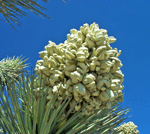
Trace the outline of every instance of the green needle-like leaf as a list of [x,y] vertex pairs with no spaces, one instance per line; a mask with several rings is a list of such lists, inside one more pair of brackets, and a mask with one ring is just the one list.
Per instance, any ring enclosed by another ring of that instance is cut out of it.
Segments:
[[72,111],[79,102],[80,100],[75,104],[70,107],[67,112],[66,110],[69,105],[71,99],[68,94],[68,96],[63,95],[62,100],[57,104],[59,104],[56,108],[55,104],[58,94],[56,93],[49,102],[47,105],[47,96],[49,88],[45,87],[45,80],[43,81],[41,80],[40,89],[40,94],[41,95],[37,96],[34,88],[34,83],[35,77],[34,73],[24,75],[23,71],[21,79],[18,84],[13,82],[14,83],[7,85],[12,88],[7,92],[3,89],[4,85],[0,85],[0,98],[1,96],[0,105],[0,124],[2,128],[3,132],[10,133],[34,134],[64,134],[62,133],[69,134],[96,134],[94,133],[106,134],[110,132],[115,127],[127,118],[123,116],[128,113],[130,109],[124,108],[118,108],[118,105],[117,105],[110,109],[105,109],[97,110],[93,115],[87,116],[83,115],[84,109],[86,106],[85,104],[80,110],[73,114]]
[[[47,9],[39,5],[37,1],[33,0],[8,0],[10,1],[6,0],[0,0],[0,13],[3,14],[3,15],[6,20],[6,22],[8,22],[15,31],[16,31],[15,27],[12,25],[11,21],[18,25],[19,26],[21,26],[21,23],[18,17],[18,16],[21,17],[19,16],[24,16],[28,17],[26,12],[22,9],[21,8],[21,7],[32,12],[37,15],[41,17],[45,17],[49,19],[50,17],[45,14],[39,10],[47,10]],[[47,0],[43,0],[41,1],[48,2],[48,0]],[[62,0],[65,4],[67,3],[63,0]],[[0,19],[0,20],[5,21],[5,20]]]

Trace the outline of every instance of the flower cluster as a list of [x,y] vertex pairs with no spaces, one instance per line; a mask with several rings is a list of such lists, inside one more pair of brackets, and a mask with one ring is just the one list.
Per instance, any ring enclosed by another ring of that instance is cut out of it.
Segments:
[[101,108],[105,108],[109,109],[112,105],[111,105],[113,101],[121,102],[123,101],[122,97],[123,95],[122,91],[124,87],[122,84],[124,77],[120,69],[122,65],[121,61],[117,58],[121,53],[121,51],[118,52],[117,48],[113,48],[109,45],[117,40],[112,36],[108,37],[107,30],[103,29],[99,29],[98,24],[94,23],[89,26],[87,23],[81,26],[79,31],[75,29],[71,29],[70,32],[72,34],[67,34],[67,40],[63,43],[57,45],[53,42],[49,41],[49,44],[46,46],[44,51],[39,52],[40,56],[43,60],[38,60],[36,64],[35,70],[39,76],[35,81],[35,86],[36,88],[40,86],[40,76],[44,79],[46,75],[46,85],[49,89],[48,93],[47,100],[51,100],[52,96],[56,93],[58,93],[58,97],[55,106],[57,106],[63,95],[65,93],[66,96],[70,94],[71,101],[70,106],[79,101],[78,105],[75,107],[74,112],[78,111],[82,107],[86,104],[88,104],[84,110],[84,115],[89,115],[93,114],[95,110],[99,110]]
[[118,130],[119,132],[119,134],[137,134],[140,132],[136,129],[138,128],[134,123],[130,121],[130,122],[127,123],[123,123],[123,124],[116,128],[113,129],[117,132]]

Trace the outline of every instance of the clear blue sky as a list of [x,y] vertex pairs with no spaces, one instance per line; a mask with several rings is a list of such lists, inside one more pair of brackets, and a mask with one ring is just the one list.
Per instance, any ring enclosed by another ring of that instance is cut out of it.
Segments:
[[[125,77],[123,84],[125,87],[123,91],[124,93],[124,98],[123,107],[129,106],[133,110],[127,115],[133,115],[125,122],[132,121],[138,126],[139,134],[149,134],[150,122],[150,76],[150,43],[149,39],[150,33],[150,0],[74,0],[66,1],[67,4],[65,4],[60,0],[49,0],[49,3],[39,2],[49,11],[43,11],[53,19],[42,19],[34,14],[27,11],[29,18],[23,17],[19,18],[23,24],[22,27],[20,27],[14,24],[14,25],[17,30],[17,33],[12,29],[10,25],[0,21],[0,60],[8,56],[10,57],[23,55],[25,58],[29,58],[28,62],[35,66],[36,61],[40,59],[38,52],[43,51],[49,40],[53,41],[57,44],[62,43],[66,40],[66,36],[70,31],[70,29],[74,28],[78,30],[85,23],[91,24],[96,21],[100,28],[107,29],[109,36],[113,36],[118,40],[114,43],[110,45],[113,47],[123,51],[119,57],[124,65],[121,69]],[[0,18],[2,18],[1,14]]]

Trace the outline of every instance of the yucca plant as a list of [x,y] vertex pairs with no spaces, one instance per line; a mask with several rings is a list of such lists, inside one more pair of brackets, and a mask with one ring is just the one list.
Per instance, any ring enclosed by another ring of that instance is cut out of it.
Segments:
[[[79,60],[77,71],[73,72],[76,67],[75,65],[71,66],[70,59],[74,58],[76,57],[67,50],[70,46],[70,50],[74,45],[70,42],[69,46],[64,50],[67,44],[65,44],[62,50],[62,43],[56,47],[56,44],[52,43],[45,47],[47,51],[40,52],[40,56],[45,59],[37,61],[37,63],[35,71],[38,71],[38,76],[37,78],[31,69],[31,74],[25,73],[22,69],[21,73],[19,70],[25,66],[14,66],[15,61],[11,60],[8,63],[5,61],[1,63],[6,65],[1,67],[1,73],[0,77],[2,82],[0,89],[0,98],[1,96],[0,105],[0,124],[4,133],[38,134],[66,134],[85,133],[92,134],[97,133],[104,134],[111,133],[117,125],[126,119],[125,114],[129,112],[128,108],[118,109],[117,103],[122,101],[123,94],[122,93],[123,86],[121,84],[123,81],[123,75],[121,71],[116,72],[122,65],[117,57],[121,54],[115,49],[106,51],[102,50],[107,47],[102,45],[107,45],[108,49],[112,49],[106,41],[111,43],[116,40],[112,37],[108,37],[106,35],[107,31],[103,29],[99,30],[97,24],[93,23],[90,27],[87,23],[82,27],[78,35],[81,39],[77,43],[76,38],[77,31],[73,29],[71,32],[75,38],[70,40],[70,34],[68,37],[68,41],[76,41],[80,51],[77,54],[77,60]],[[108,58],[113,59],[113,68],[110,68],[110,65],[101,63],[101,69],[95,66],[95,62],[89,63],[90,65],[82,63],[89,55],[94,56],[90,53],[97,53],[94,55],[101,59]],[[93,48],[95,44],[91,38],[85,40],[84,36],[88,33],[89,27],[91,31],[93,28],[106,36],[102,41],[101,33],[97,35],[97,45],[101,46],[98,48]],[[84,84],[88,91],[94,88],[103,90],[105,91],[89,92],[83,92],[85,88],[82,84]],[[68,58],[67,63],[66,63],[56,67],[56,61],[64,62]],[[94,49],[88,51],[86,43],[82,44],[82,40],[88,42],[89,47]],[[86,66],[90,67],[91,74],[86,74],[88,70]],[[66,59],[63,61],[64,56],[62,51],[63,49],[66,55]],[[51,54],[54,53],[48,60],[47,53]],[[74,86],[73,91],[70,88],[74,82]],[[98,77],[97,83],[95,81],[98,75],[103,75]],[[61,56],[57,55],[57,48]],[[97,55],[100,50],[105,51]],[[82,74],[85,75],[82,82]],[[106,90],[106,87],[111,88],[113,91],[109,89]],[[73,70],[69,70],[70,67],[73,67]],[[84,102],[82,102],[82,97],[84,97]],[[113,76],[109,74],[113,72]],[[18,74],[22,74],[20,78]],[[58,80],[59,75],[61,81]],[[92,83],[97,84],[96,87]],[[81,96],[77,94],[81,92]],[[76,101],[72,101],[75,97]],[[95,103],[96,99],[99,103]],[[72,51],[75,55],[75,50]],[[64,71],[65,68],[65,75],[63,75]],[[14,69],[15,67],[15,71],[10,71]],[[67,81],[68,77],[71,79]],[[96,74],[99,70],[99,74]],[[75,94],[71,95],[72,92]],[[112,71],[108,74],[106,73]],[[91,110],[89,115],[89,110]],[[81,36],[82,32],[83,36]],[[103,53],[107,52],[107,54]],[[57,70],[61,70],[61,72]]]
[[[44,110],[46,105],[46,100],[48,89],[45,89],[44,82],[41,90],[42,97],[37,100],[33,88],[35,76],[34,74],[29,75],[29,74],[24,75],[22,72],[22,78],[19,83],[15,83],[9,84],[12,88],[7,93],[4,89],[4,85],[0,85],[0,108],[1,106],[0,113],[0,123],[2,127],[3,133],[7,133],[36,134],[61,134],[65,133],[69,134],[80,133],[87,133],[91,134],[96,132],[101,133],[106,133],[123,121],[126,118],[122,117],[130,110],[125,108],[123,109],[117,109],[117,105],[109,110],[103,109],[96,112],[90,116],[82,116],[82,109],[77,112],[73,115],[70,116],[71,111],[77,104],[73,105],[65,115],[64,114],[65,109],[68,105],[70,100],[69,95],[60,102],[57,108],[53,108],[56,101],[57,93],[50,102],[45,112]],[[65,120],[67,120],[65,124],[61,125]]]

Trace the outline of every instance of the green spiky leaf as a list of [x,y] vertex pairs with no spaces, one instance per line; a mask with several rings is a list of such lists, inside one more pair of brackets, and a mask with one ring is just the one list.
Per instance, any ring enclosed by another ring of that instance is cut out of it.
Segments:
[[[22,24],[19,19],[18,17],[23,16],[24,16],[28,17],[27,13],[23,10],[24,9],[25,9],[28,10],[41,17],[45,17],[49,19],[50,17],[45,14],[39,10],[47,10],[47,9],[39,5],[37,1],[35,0],[8,0],[10,1],[6,0],[0,0],[0,13],[3,15],[6,20],[6,21],[2,19],[0,19],[1,21],[8,22],[15,31],[16,31],[15,27],[12,25],[11,21],[19,26],[23,25]],[[47,0],[43,0],[41,1],[48,2],[48,0]],[[65,3],[67,3],[63,0],[61,0]],[[23,9],[22,9],[20,8],[24,8]]]
[[7,86],[6,90],[7,89],[9,88],[8,84],[14,82],[18,82],[20,80],[20,76],[19,76],[23,70],[24,68],[28,67],[27,65],[29,64],[22,64],[24,63],[28,60],[29,59],[27,59],[23,61],[23,58],[20,57],[22,56],[15,58],[15,55],[13,58],[7,57],[5,60],[5,58],[0,61],[0,85],[5,85],[5,87]]
[[[54,107],[56,100],[58,94],[55,94],[48,104],[48,106],[46,109],[46,102],[48,90],[47,87],[45,91],[45,79],[43,82],[43,86],[41,86],[41,97],[37,98],[34,91],[34,82],[35,76],[32,72],[30,76],[27,72],[25,76],[22,72],[22,80],[17,84],[13,83],[9,86],[13,88],[7,92],[3,90],[4,85],[0,85],[0,99],[1,97],[0,104],[0,124],[2,127],[3,132],[9,133],[38,134],[64,134],[62,133],[69,134],[91,134],[98,133],[105,134],[115,127],[125,119],[124,115],[130,111],[126,108],[121,109],[117,108],[118,105],[108,110],[104,109],[98,110],[93,115],[87,116],[81,114],[84,113],[80,111],[85,108],[83,106],[79,111],[74,114],[70,116],[71,110],[76,106],[78,102],[72,106],[70,110],[65,113],[65,110],[68,105],[70,101],[69,95],[65,98],[59,103],[58,107]],[[60,128],[60,126],[64,121],[64,123]]]

